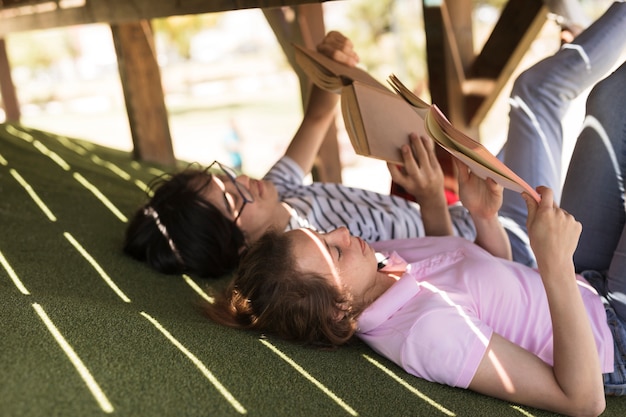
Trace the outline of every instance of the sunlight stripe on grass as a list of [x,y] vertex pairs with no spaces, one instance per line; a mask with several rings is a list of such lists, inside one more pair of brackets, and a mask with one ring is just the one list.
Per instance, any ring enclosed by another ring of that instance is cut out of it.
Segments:
[[139,313],[150,322],[156,328],[177,348],[190,360],[213,385],[224,398],[241,414],[247,414],[247,411],[234,397],[205,366],[202,362],[183,345],[166,329],[155,319],[145,312]]
[[148,167],[147,169],[149,173],[155,176],[162,176],[166,173],[165,172],[159,169],[152,167]]
[[6,132],[14,136],[27,142],[32,143],[34,139],[35,138],[31,135],[16,128],[12,125],[6,125]]
[[527,417],[535,417],[534,414],[531,413],[523,409],[519,406],[515,405],[511,405],[510,407],[520,413]]
[[2,253],[0,251],[0,263],[4,268],[13,282],[14,284],[23,295],[30,295],[30,293],[19,278],[15,272]]
[[70,233],[64,231],[64,235],[66,238],[75,248],[92,266],[96,270],[111,289],[125,302],[129,303],[131,302],[130,298],[126,296],[124,292],[120,289],[104,270],[95,260],[80,244]]
[[214,298],[209,296],[206,292],[201,289],[200,287],[192,278],[185,274],[182,275],[183,278],[190,287],[203,298],[210,303],[213,304],[214,300]]
[[456,416],[455,413],[447,409],[438,403],[431,399],[409,384],[379,362],[364,353],[362,356],[372,364],[378,368],[409,391],[423,400],[441,412],[449,416]]
[[0,164],[4,166],[7,166],[8,165],[8,161],[0,154]]
[[311,375],[303,368],[276,347],[266,340],[260,338],[260,342],[265,345],[277,355],[286,362],[328,396],[351,415],[358,416],[358,413],[341,399]]
[[70,171],[71,167],[67,162],[56,153],[52,151],[48,148],[41,142],[37,140],[33,140],[33,146],[37,149],[44,155],[48,157],[58,165],[65,171]]
[[54,222],[58,219],[56,217],[46,205],[36,193],[33,189],[16,170],[10,168],[10,172],[16,180],[25,190],[30,196],[35,203],[44,213],[50,221]]
[[73,142],[66,137],[62,136],[55,136],[56,139],[65,147],[81,156],[85,156],[88,152],[85,148]]
[[127,217],[105,196],[101,193],[97,187],[92,184],[87,180],[80,174],[75,172],[73,175],[76,180],[82,185],[94,194],[110,211],[124,223],[128,222]]
[[98,165],[108,169],[123,179],[129,181],[131,178],[130,174],[129,174],[120,168],[116,165],[99,157],[99,156],[95,154],[91,156],[91,161]]
[[149,185],[142,181],[138,179],[136,179],[135,178],[134,183],[137,187],[143,191],[151,197],[153,196],[153,192],[150,190]]
[[33,302],[32,306],[57,342],[78,372],[102,410],[106,413],[112,413],[114,409],[111,403],[87,368],[71,346],[62,335],[41,306]]

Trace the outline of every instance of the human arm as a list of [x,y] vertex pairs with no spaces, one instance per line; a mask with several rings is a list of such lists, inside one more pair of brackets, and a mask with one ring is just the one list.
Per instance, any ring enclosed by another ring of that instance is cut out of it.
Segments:
[[588,316],[576,280],[572,258],[582,227],[571,215],[554,205],[552,190],[542,187],[538,189],[542,197],[541,202],[537,204],[529,195],[524,194],[529,211],[527,224],[531,246],[536,256],[540,275],[545,289],[550,310],[553,332],[553,366],[549,366],[533,354],[497,335],[493,336],[469,388],[485,394],[506,400],[570,415],[598,415],[604,410],[605,402],[601,369],[597,350]]
[[438,236],[453,235],[453,229],[450,214],[448,209],[444,191],[444,175],[435,153],[435,146],[433,140],[427,137],[419,137],[412,132],[409,136],[409,143],[401,147],[404,166],[400,167],[391,163],[387,164],[392,180],[414,196],[420,207],[426,236]]
[[484,180],[473,174],[466,165],[454,158],[458,175],[459,187],[459,196],[463,205],[469,212],[476,228],[476,236],[475,243],[495,256],[505,259],[512,260],[512,254],[510,242],[506,232],[498,219],[498,211],[502,204],[503,188],[491,179]]
[[[285,155],[293,159],[302,169],[304,173],[309,173],[312,168],[320,147],[324,140],[329,127],[335,116],[335,109],[339,96],[313,85],[302,121],[286,151]],[[355,66],[358,62],[358,57],[353,48],[352,42],[340,33],[331,30],[317,47],[318,51],[339,62],[349,66]]]

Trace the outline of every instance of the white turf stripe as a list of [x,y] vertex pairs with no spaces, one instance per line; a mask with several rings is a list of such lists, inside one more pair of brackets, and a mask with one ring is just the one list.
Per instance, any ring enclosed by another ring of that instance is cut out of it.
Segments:
[[96,270],[111,289],[125,302],[130,303],[131,301],[119,287],[115,283],[95,260],[80,244],[70,233],[64,231],[64,235],[66,238],[76,249],[92,266]]
[[21,281],[2,253],[0,251],[0,262],[12,280],[14,284],[23,295],[30,295],[30,293]]
[[79,173],[74,173],[73,175],[75,179],[96,196],[110,211],[124,223],[128,222],[127,218],[120,210],[115,207],[113,203],[99,191],[98,188],[93,185],[88,181]]
[[80,358],[65,339],[40,305],[36,303],[32,303],[33,307],[57,342],[63,350],[89,389],[101,408],[106,413],[111,413],[115,410],[112,405]]
[[248,412],[205,366],[200,360],[176,339],[172,336],[170,332],[163,327],[158,321],[146,313],[144,312],[139,313],[149,321],[176,347],[188,358],[215,387],[224,398],[241,414],[245,414]]
[[6,166],[8,165],[8,161],[0,154],[0,165]]
[[390,370],[380,363],[374,359],[367,355],[363,354],[362,356],[371,363],[393,379],[401,385],[412,393],[420,398],[443,413],[449,416],[456,416],[455,413],[447,409],[438,403],[431,399],[409,384]]
[[260,339],[260,341],[287,363],[318,388],[322,391],[351,415],[358,416],[358,413],[347,404],[330,390],[317,380],[299,365],[277,348],[265,339]]
[[10,168],[10,172],[16,180],[25,190],[30,196],[33,200],[44,213],[50,221],[54,222],[58,219],[56,217],[35,192],[33,189],[23,178],[16,170]]
[[192,278],[185,274],[182,275],[183,278],[190,287],[198,294],[207,301],[212,304],[214,303],[214,298],[209,296],[206,292],[201,289],[199,285],[195,283]]

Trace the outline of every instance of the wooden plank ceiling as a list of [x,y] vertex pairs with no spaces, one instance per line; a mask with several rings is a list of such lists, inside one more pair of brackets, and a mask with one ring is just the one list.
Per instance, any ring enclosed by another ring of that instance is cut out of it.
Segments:
[[[290,41],[313,47],[325,34],[322,0],[160,0],[0,0],[0,89],[8,121],[19,121],[19,106],[11,79],[3,36],[13,32],[90,23],[110,23],[112,31],[136,158],[172,165],[175,161],[158,65],[155,57],[150,19],[168,16],[215,12],[260,7],[300,80],[303,103],[309,88],[308,82],[293,60]],[[474,52],[471,15],[474,4],[472,0],[422,0],[427,48],[427,61],[431,97],[457,127],[478,138],[478,127],[513,71],[545,22],[547,12],[542,0],[509,0],[503,10],[499,20],[481,51]],[[330,131],[319,157],[318,180],[341,182],[341,171],[335,131]],[[291,17],[286,16],[286,6],[290,6]]]

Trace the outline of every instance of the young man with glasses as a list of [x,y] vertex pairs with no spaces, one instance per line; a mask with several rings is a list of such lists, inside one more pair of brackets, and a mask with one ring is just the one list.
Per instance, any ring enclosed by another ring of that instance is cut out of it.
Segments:
[[[237,265],[242,252],[268,230],[290,230],[306,226],[323,233],[344,225],[354,234],[369,242],[402,238],[453,234],[473,240],[475,236],[474,226],[467,211],[458,204],[448,206],[444,192],[443,173],[435,156],[433,143],[414,136],[407,138],[407,145],[402,149],[405,165],[405,171],[390,167],[393,180],[415,196],[417,203],[398,197],[331,183],[304,184],[305,176],[310,172],[326,132],[334,118],[338,95],[313,87],[304,117],[284,155],[260,181],[244,175],[238,175],[231,169],[216,161],[206,169],[190,169],[166,178],[161,178],[151,186],[155,193],[148,203],[138,210],[128,226],[124,248],[126,253],[164,273],[188,273],[208,277],[221,277]],[[318,51],[346,65],[354,66],[359,61],[351,42],[338,32],[330,32],[318,46]]]

